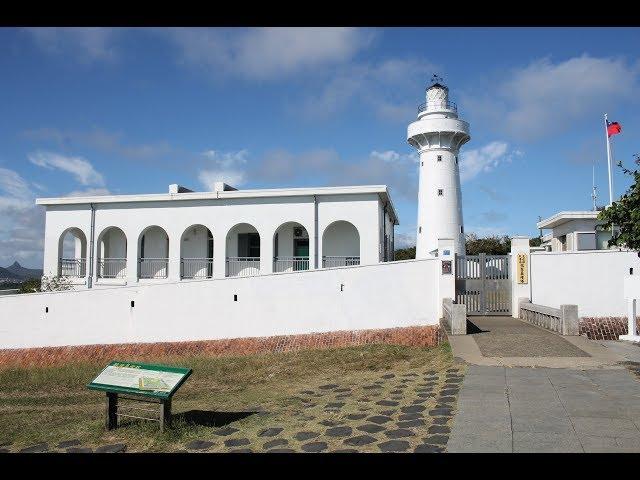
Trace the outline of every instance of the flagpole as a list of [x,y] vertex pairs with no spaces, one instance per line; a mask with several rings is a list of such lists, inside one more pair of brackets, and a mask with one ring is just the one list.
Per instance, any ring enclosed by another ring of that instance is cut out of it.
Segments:
[[611,155],[610,138],[608,132],[608,117],[605,112],[604,117],[605,134],[607,143],[607,157],[609,188],[610,206],[613,202],[613,186],[612,182],[611,161]]

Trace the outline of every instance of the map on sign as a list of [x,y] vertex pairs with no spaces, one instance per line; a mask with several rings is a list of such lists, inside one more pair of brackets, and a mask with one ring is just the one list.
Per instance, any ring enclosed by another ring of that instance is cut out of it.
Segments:
[[191,374],[191,369],[127,362],[111,362],[88,386],[89,388],[124,393],[134,393],[165,397],[170,396],[184,381]]

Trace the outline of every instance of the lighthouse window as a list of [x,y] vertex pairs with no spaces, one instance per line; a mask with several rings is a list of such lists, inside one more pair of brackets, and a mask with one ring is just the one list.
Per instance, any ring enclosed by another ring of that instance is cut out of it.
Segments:
[[456,154],[455,159],[455,163],[458,164],[458,157]]
[[442,155],[438,155],[437,157],[437,161],[440,162],[442,161]]
[[438,196],[443,196],[443,189],[438,189]]
[[464,229],[463,226],[460,226],[460,232],[461,234],[464,233]]

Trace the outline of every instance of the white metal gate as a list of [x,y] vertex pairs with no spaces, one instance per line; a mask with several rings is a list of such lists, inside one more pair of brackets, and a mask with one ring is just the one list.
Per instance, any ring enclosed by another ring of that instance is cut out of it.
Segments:
[[511,315],[511,297],[510,260],[509,255],[494,255],[478,254],[480,255],[456,256],[455,280],[456,294],[456,303],[465,304],[468,315]]

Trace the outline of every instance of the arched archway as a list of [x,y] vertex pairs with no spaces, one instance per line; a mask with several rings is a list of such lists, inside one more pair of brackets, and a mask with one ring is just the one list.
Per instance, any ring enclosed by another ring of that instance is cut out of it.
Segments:
[[71,227],[62,232],[59,238],[58,249],[58,275],[64,277],[73,277],[80,278],[85,277],[86,273],[87,243],[86,237],[83,231],[79,228],[75,227]]
[[350,221],[340,221],[335,221],[325,228],[322,239],[322,250],[323,268],[360,265],[360,237],[357,229]]
[[205,225],[197,224],[189,227],[184,231],[181,237],[180,249],[181,265],[181,278],[191,279],[192,278],[211,278],[213,273],[214,242],[212,233]]
[[226,276],[230,277],[235,276],[248,276],[260,274],[260,234],[254,226],[247,223],[240,223],[231,228],[226,236]]
[[165,230],[161,227],[153,225],[146,228],[141,233],[138,240],[138,277],[142,279],[148,279],[167,278],[168,272],[169,238]]
[[111,226],[103,230],[98,237],[98,248],[97,257],[98,263],[97,274],[98,278],[122,278],[126,277],[127,250],[127,239],[125,233],[118,227]]
[[301,224],[297,222],[286,222],[278,227],[274,234],[273,245],[274,243],[274,262],[273,271],[277,273],[283,272],[300,271],[309,269],[309,236],[305,227]]

